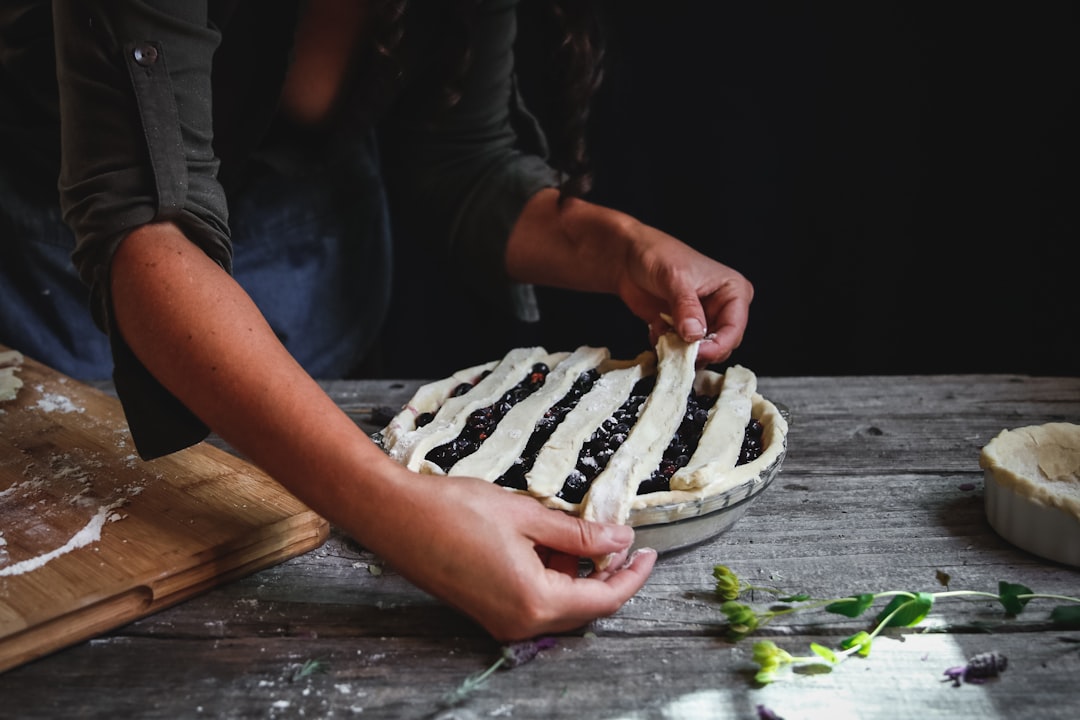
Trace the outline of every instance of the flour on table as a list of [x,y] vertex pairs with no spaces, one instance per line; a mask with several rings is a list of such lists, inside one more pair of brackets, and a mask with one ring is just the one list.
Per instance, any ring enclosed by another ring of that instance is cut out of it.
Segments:
[[36,385],[35,390],[41,392],[42,396],[38,401],[34,407],[44,412],[54,412],[69,413],[74,412],[81,413],[85,412],[85,408],[75,405],[69,397],[56,393],[45,392],[43,385]]
[[[131,483],[118,487],[94,482],[103,464],[101,458],[92,453],[75,451],[54,454],[42,464],[31,463],[22,470],[23,479],[0,491],[0,578],[29,573],[68,553],[99,541],[106,523],[120,520],[125,516],[119,509],[143,491],[143,485]],[[109,489],[102,493],[103,486]]]
[[0,577],[18,575],[38,569],[50,561],[73,550],[90,544],[99,540],[103,526],[107,522],[116,520],[121,517],[113,511],[124,504],[127,500],[118,500],[108,505],[100,507],[85,526],[76,533],[64,545],[32,558],[0,568]]

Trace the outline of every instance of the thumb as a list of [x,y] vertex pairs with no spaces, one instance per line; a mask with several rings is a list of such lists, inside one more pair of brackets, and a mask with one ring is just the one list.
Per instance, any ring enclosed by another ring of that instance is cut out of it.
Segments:
[[693,342],[700,340],[706,335],[707,329],[704,311],[697,294],[682,294],[672,303],[672,322],[670,323],[684,341]]
[[633,544],[634,532],[629,526],[594,522],[567,515],[558,511],[548,510],[539,514],[530,534],[535,542],[556,551],[565,553],[578,557],[597,557],[625,551]]

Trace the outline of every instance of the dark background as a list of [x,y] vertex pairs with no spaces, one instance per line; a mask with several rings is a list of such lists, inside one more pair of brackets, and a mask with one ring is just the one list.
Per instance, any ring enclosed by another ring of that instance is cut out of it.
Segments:
[[[1080,375],[1079,156],[1075,139],[1080,123],[1080,24],[1075,2],[930,7],[897,3],[845,3],[823,7],[792,3],[709,3],[688,1],[659,3],[605,2],[609,70],[595,104],[590,139],[597,180],[589,199],[627,211],[747,275],[757,289],[746,337],[731,359],[765,375],[808,375],[979,372]],[[384,377],[437,377],[472,363],[494,359],[515,345],[542,344],[550,350],[568,350],[582,344],[610,347],[618,357],[631,357],[648,346],[645,327],[614,298],[540,289],[543,320],[534,326],[511,322],[465,295],[449,295],[436,278],[418,271],[412,261],[400,263],[398,299],[384,341]],[[542,26],[528,1],[522,11],[522,80],[531,106],[546,121],[545,66],[534,44]]]

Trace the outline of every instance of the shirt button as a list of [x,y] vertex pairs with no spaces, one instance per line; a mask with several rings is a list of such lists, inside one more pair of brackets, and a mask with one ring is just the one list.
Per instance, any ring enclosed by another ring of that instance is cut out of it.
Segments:
[[133,58],[138,65],[145,67],[153,65],[156,61],[158,57],[158,51],[154,46],[148,43],[144,43],[135,47],[133,51]]

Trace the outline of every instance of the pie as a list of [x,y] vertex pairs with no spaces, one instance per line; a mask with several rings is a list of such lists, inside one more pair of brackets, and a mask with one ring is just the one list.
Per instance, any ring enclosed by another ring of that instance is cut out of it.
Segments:
[[677,510],[749,483],[778,468],[786,452],[787,420],[774,404],[757,393],[757,377],[747,368],[735,364],[722,372],[695,368],[698,343],[686,343],[673,332],[660,337],[656,349],[629,360],[612,359],[608,349],[582,346],[571,352],[548,353],[543,347],[514,348],[501,359],[459,371],[449,377],[420,387],[411,399],[375,437],[392,459],[420,473],[474,476],[535,497],[548,506],[593,520],[634,525],[632,514],[638,510],[671,507],[673,520],[685,514]]
[[1080,568],[1080,425],[1063,422],[1049,423],[1003,430],[981,449],[979,463],[984,472],[985,508],[988,520],[997,533],[1013,544],[1039,556]]

